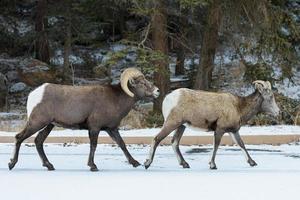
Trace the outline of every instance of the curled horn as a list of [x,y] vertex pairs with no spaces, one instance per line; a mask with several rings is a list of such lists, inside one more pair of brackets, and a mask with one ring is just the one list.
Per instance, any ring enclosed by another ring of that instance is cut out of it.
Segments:
[[268,88],[269,89],[271,90],[272,89],[271,84],[269,81],[266,81]]
[[124,92],[128,95],[132,97],[134,97],[134,94],[129,90],[128,85],[128,81],[129,81],[133,78],[141,76],[145,77],[144,76],[138,69],[134,68],[129,68],[125,70],[124,70],[122,74],[121,75],[120,80],[121,86]]
[[268,89],[266,88],[271,89],[271,85],[269,81],[266,82],[261,80],[257,80],[252,83],[254,84],[256,89],[258,89],[258,84],[261,84],[263,87],[264,88]]

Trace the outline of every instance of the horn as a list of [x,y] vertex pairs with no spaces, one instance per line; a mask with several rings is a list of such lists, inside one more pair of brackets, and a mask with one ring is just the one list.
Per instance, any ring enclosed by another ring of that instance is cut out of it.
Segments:
[[267,82],[260,80],[255,80],[257,81],[253,81],[253,85],[254,83],[256,90],[257,88],[257,84],[261,84],[264,88],[269,88],[269,86]]
[[145,77],[144,76],[138,69],[134,68],[126,68],[128,69],[124,70],[120,77],[120,80],[121,86],[124,92],[128,95],[132,97],[134,97],[134,94],[129,90],[128,85],[128,80],[129,82],[132,78],[141,76]]
[[266,81],[268,88],[269,89],[271,90],[272,88],[271,83],[268,81]]

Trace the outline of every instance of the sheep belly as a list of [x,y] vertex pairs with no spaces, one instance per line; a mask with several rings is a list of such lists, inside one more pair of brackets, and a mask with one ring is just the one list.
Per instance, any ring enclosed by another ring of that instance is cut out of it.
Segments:
[[203,132],[204,131],[205,132],[210,131],[208,128],[198,127],[192,125],[188,123],[186,123],[183,125],[190,129],[194,131],[198,131]]

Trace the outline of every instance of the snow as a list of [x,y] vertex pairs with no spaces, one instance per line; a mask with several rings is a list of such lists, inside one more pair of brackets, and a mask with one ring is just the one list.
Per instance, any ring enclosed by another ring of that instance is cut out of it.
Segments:
[[193,59],[185,59],[184,63],[185,67],[186,68],[190,69],[190,67],[188,66],[197,65],[199,64],[199,58],[195,58],[193,62]]
[[[60,50],[56,50],[54,54],[55,54],[55,56],[51,58],[51,63],[55,65],[63,65],[64,61],[63,55],[63,51],[59,49]],[[70,55],[69,56],[70,63],[75,64],[83,64],[85,61],[79,56],[77,56],[72,54]]]
[[171,83],[172,82],[187,81],[190,79],[186,76],[184,75],[180,75],[178,76],[174,76],[170,78]]
[[127,48],[127,46],[126,45],[115,43],[117,44],[112,44],[110,48],[110,50],[114,52],[118,52],[123,50]]
[[34,27],[33,26],[32,24],[29,23],[31,22],[24,20],[20,21],[17,21],[16,29],[17,29],[19,34],[20,34],[21,37],[25,36],[28,32],[32,31]]
[[[283,94],[283,95],[293,99],[300,99],[300,85],[298,84],[292,84],[288,79],[284,79],[283,83],[279,84],[276,84],[275,86],[278,90],[279,93]],[[299,79],[300,82],[300,73],[298,72],[297,76]],[[299,83],[298,80],[297,82]]]
[[[291,134],[300,135],[300,126],[286,125],[277,125],[275,126],[242,126],[240,130],[240,135],[286,135]],[[161,128],[150,128],[146,129],[142,129],[124,130],[120,130],[121,137],[122,136],[136,137],[147,136],[154,136],[159,133],[159,132]],[[54,130],[50,133],[49,137],[54,136],[58,137],[61,136],[70,136],[87,137],[87,131],[85,130],[75,130],[66,129],[62,130]],[[204,136],[211,135],[214,133],[212,132],[203,131],[192,129],[187,127],[184,133],[184,136]],[[0,136],[13,136],[18,133],[16,132],[10,132],[0,131]],[[106,132],[102,131],[101,130],[100,135],[107,135]]]
[[[253,168],[248,165],[238,147],[221,147],[215,160],[219,170],[213,171],[208,169],[208,164],[212,150],[212,146],[182,146],[181,149],[186,160],[190,165],[192,169],[184,169],[179,166],[171,146],[160,146],[157,150],[157,154],[151,167],[147,171],[143,167],[133,168],[128,163],[119,147],[108,145],[99,145],[96,152],[95,161],[101,171],[97,172],[90,172],[86,164],[90,145],[74,145],[66,146],[54,144],[44,146],[51,163],[56,167],[55,171],[48,171],[42,166],[34,146],[22,145],[18,164],[11,172],[6,168],[13,149],[13,144],[0,144],[0,177],[1,199],[24,199],[33,200],[37,199],[50,200],[70,199],[74,200],[79,199],[149,199],[203,199],[207,200],[216,199],[244,200],[287,199],[291,200],[299,198],[300,160],[300,147],[296,145],[271,146],[263,145],[258,146],[248,145],[249,152],[258,165]],[[149,146],[140,146],[135,145],[127,147],[133,156],[142,163],[147,157]],[[196,150],[203,153],[187,153],[192,150]]]
[[48,25],[53,26],[57,23],[59,22],[59,21],[58,17],[51,16],[47,18],[48,20]]

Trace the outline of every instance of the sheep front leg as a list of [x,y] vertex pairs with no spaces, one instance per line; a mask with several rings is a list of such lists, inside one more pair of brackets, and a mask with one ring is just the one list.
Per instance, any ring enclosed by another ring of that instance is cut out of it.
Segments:
[[215,163],[215,159],[218,148],[220,144],[222,138],[224,134],[224,132],[219,131],[215,131],[214,136],[214,146],[213,153],[211,159],[210,163],[209,161],[210,169],[217,169],[217,167]]
[[90,151],[88,161],[88,166],[90,167],[90,171],[98,171],[98,169],[95,163],[94,162],[94,157],[97,146],[98,140],[98,136],[100,131],[95,131],[89,130],[90,147]]
[[240,136],[239,132],[234,132],[236,133],[232,133],[230,134],[232,138],[235,142],[235,143],[239,145],[243,152],[244,152],[246,159],[250,166],[252,166],[252,167],[257,165],[257,163],[253,160],[248,152],[245,147],[244,142],[243,142],[241,137]]
[[140,163],[133,158],[127,149],[125,143],[119,133],[118,129],[114,129],[112,130],[108,129],[107,132],[111,138],[115,141],[122,150],[126,157],[128,161],[133,167],[137,167],[140,166]]

